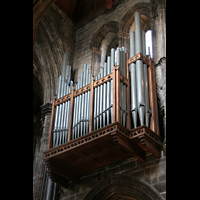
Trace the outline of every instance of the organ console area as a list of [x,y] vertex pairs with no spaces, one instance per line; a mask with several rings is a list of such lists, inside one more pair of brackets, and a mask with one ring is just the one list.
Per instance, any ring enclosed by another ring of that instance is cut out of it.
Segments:
[[44,158],[50,179],[64,187],[67,187],[68,179],[78,184],[80,175],[84,173],[107,165],[129,157],[134,156],[141,161],[145,162],[147,150],[157,157],[160,157],[160,152],[163,139],[159,135],[158,113],[156,87],[155,74],[155,70],[153,60],[146,58],[144,33],[141,29],[140,18],[140,12],[135,12],[135,32],[130,31],[130,54],[126,53],[126,47],[117,48],[117,52],[115,55],[115,49],[111,49],[111,56],[107,56],[107,62],[100,70],[98,76],[93,76],[87,66],[87,64],[84,64],[84,69],[77,83],[73,83],[70,78],[71,70],[71,66],[67,65],[68,61],[68,54],[64,52],[63,59],[62,72],[59,78],[58,90],[58,94],[53,97],[51,120],[49,135],[48,148],[44,153]]

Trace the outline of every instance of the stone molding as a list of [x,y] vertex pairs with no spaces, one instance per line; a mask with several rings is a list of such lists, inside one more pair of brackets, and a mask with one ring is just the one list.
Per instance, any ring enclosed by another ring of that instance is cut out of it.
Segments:
[[102,53],[101,49],[99,49],[95,47],[94,48],[93,46],[92,51],[98,54],[101,54]]
[[42,115],[44,116],[49,115],[51,115],[52,107],[52,103],[48,103],[48,102],[45,104],[40,106]]

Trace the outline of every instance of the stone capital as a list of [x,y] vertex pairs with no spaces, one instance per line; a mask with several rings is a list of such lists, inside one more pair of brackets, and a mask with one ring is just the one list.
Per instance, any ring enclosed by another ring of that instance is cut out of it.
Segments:
[[98,48],[94,47],[93,46],[92,51],[96,53],[101,54],[101,49],[96,49]]
[[120,37],[124,37],[129,38],[129,33],[127,33],[123,31],[122,32],[118,32],[117,37],[119,38]]
[[42,115],[44,116],[49,115],[51,115],[52,107],[52,103],[47,103],[45,104],[40,106]]

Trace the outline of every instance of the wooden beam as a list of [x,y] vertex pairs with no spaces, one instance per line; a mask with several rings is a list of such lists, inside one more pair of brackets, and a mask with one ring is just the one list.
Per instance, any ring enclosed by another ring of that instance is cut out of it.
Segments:
[[113,124],[116,120],[116,97],[115,99],[116,95],[115,92],[116,94],[116,79],[115,66],[112,67],[113,82],[113,88],[111,88],[113,91],[112,95],[113,93],[113,104],[112,108],[113,106],[112,110],[113,114],[112,112],[112,122]]
[[153,62],[152,61],[151,59],[151,63],[152,77],[152,82],[153,86],[152,84],[153,90],[153,96],[154,110],[154,114],[155,128],[155,132],[158,134],[156,135],[160,135],[159,130],[159,125],[158,112],[157,97],[156,86],[155,71],[155,67]]
[[73,119],[73,115],[74,111],[73,113],[74,109],[74,86],[72,84],[71,92],[71,96],[70,109],[70,113],[69,117],[70,116],[69,120],[69,124],[68,137],[68,141],[67,139],[68,143],[72,138],[72,129]]
[[55,102],[56,96],[55,94],[53,100],[52,104],[51,119],[49,133],[48,143],[47,150],[48,150],[53,147],[53,134],[52,134],[54,126],[55,112]]
[[120,123],[120,68],[119,66],[115,68],[116,74],[116,95],[115,93],[116,97],[116,121]]
[[130,106],[130,80],[128,61],[128,52],[126,55],[126,74],[127,72],[126,76],[128,81],[128,84],[126,88],[126,96],[127,112],[127,126],[126,124],[127,129],[131,129],[131,115],[130,111],[131,113],[130,109],[131,111]]
[[149,61],[150,62],[143,54],[139,53],[135,55],[128,59],[128,65],[129,65],[136,62],[138,60],[142,60],[143,62],[143,63],[147,64],[148,67],[150,65]]
[[90,106],[90,118],[89,129],[89,133],[93,131],[93,123],[94,109],[94,77],[92,74],[91,83],[91,91]]

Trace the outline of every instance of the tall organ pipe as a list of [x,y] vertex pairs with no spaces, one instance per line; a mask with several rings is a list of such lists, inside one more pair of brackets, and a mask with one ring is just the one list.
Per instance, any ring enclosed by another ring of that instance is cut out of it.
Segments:
[[[150,111],[149,108],[149,98],[148,83],[148,76],[147,72],[148,74],[147,66],[148,65],[144,64],[144,84],[145,100],[145,124],[148,128],[149,126]],[[143,50],[142,54],[146,57],[146,44],[145,35],[145,31],[142,31],[142,38],[143,46]]]
[[[100,103],[99,113],[100,115],[99,117],[100,121],[100,129],[102,126],[102,118],[103,104],[103,85],[98,86],[100,87],[100,97],[99,95]],[[104,77],[103,76],[103,68],[101,68],[100,71],[100,78]]]
[[[97,120],[96,118],[97,112],[97,87],[95,87],[95,91],[94,100],[94,130],[98,129],[97,128],[97,122],[96,124]],[[95,76],[95,80],[97,80],[97,76]]]
[[[107,98],[107,104],[106,102],[107,108],[106,114],[107,116],[107,125],[110,123],[109,120],[110,122],[111,108],[109,108],[111,104],[111,94],[112,96],[111,91],[112,91],[111,88],[111,81],[110,81],[108,82],[107,83],[107,96],[106,94]],[[111,72],[111,58],[109,55],[107,58],[107,74],[110,74]],[[111,55],[112,53],[112,48],[111,50]],[[112,123],[112,120],[111,121]]]
[[[137,60],[136,63],[136,73],[137,91],[137,104],[139,117],[140,121],[140,125],[144,125],[144,108],[145,104],[144,89],[144,82],[143,63],[141,60]],[[142,53],[142,41],[141,24],[141,19],[140,14],[139,12],[135,12],[135,48],[136,54],[141,53]]]
[[[133,63],[130,65],[130,69],[131,75],[130,74],[131,88],[131,109],[132,117],[134,128],[138,127],[137,126],[137,94],[136,77],[136,65],[137,64]],[[130,31],[130,57],[134,56],[135,54],[135,33],[134,31]]]
[[[68,132],[69,119],[70,107],[70,101],[72,100],[70,100],[66,102],[66,111],[67,109],[65,124],[64,128],[65,132],[65,144],[67,142]],[[71,93],[71,90],[69,84],[67,86],[67,94]]]
[[[80,96],[81,95],[77,96],[77,107],[79,107],[79,109],[77,111],[76,117],[77,131],[77,137],[79,137],[80,129],[79,123],[79,119],[80,105]],[[80,77],[78,80],[78,87],[76,88],[80,89]]]
[[[89,96],[88,92],[85,93],[85,97],[84,112],[84,134],[88,133],[87,132],[87,113],[89,102],[87,101],[88,99],[88,94]],[[84,74],[85,72],[85,79],[86,77],[85,82],[85,86],[88,85],[89,81],[89,76],[87,66],[87,64],[84,64],[84,70],[85,68]],[[86,65],[86,69],[85,67]]]
[[[79,97],[78,96],[76,97],[75,98],[74,113],[75,114],[74,127],[74,139],[78,138],[77,137],[77,122],[78,108],[78,99]],[[75,87],[75,90],[79,89],[78,88],[78,82]]]
[[[56,109],[54,125],[53,136],[53,147],[55,147],[60,143],[62,142],[62,139],[63,137],[63,141],[64,143],[64,135],[63,131],[64,125],[63,126],[64,118],[63,113],[66,109],[66,105],[62,105],[57,106]],[[65,78],[69,75],[66,75],[66,72],[67,74],[69,67],[71,71],[71,66],[67,67],[68,59],[68,54],[64,52],[63,57],[62,68],[62,72],[60,76],[59,75],[58,92],[57,99],[65,95],[66,91],[66,82]],[[53,183],[47,176],[46,189],[45,191],[46,195],[46,200],[48,200],[55,199],[56,189],[56,183]],[[62,138],[61,139],[61,136],[63,136]],[[59,140],[59,137],[60,138],[60,142]],[[60,135],[59,133],[60,131]],[[70,80],[70,77],[69,78]]]
[[[120,80],[120,122],[122,125],[122,118],[123,114],[122,105],[123,92],[122,88],[123,90],[123,84]],[[117,63],[115,64],[120,65],[120,73],[122,73],[122,58],[121,60],[122,56],[121,48],[117,48]]]
[[[74,102],[74,111],[73,118],[72,133],[72,140],[76,138],[75,125],[76,127],[76,120],[77,106],[77,97],[75,97]],[[77,90],[77,83],[75,86],[75,90]]]
[[[86,109],[85,109],[87,105],[86,99],[87,95],[85,92],[83,95],[82,93],[83,98],[82,96],[83,100],[82,107],[83,107],[82,112],[83,110],[82,115],[82,125],[83,135],[85,135],[85,123],[86,113]],[[85,86],[87,81],[86,80],[87,76],[86,78],[87,72],[87,64],[84,64],[84,73],[83,84],[83,88]]]
[[[126,126],[126,85],[122,83],[122,90],[123,94],[122,99],[122,106],[123,114],[122,125],[125,126]],[[126,76],[126,48],[124,47],[122,47],[122,74],[125,78]]]
[[[81,118],[83,110],[82,112],[83,108],[83,105],[82,107],[83,103],[83,97],[84,96],[80,95],[79,106],[80,110],[79,108],[79,125],[80,129],[78,130],[80,130],[80,134],[79,137],[82,136],[82,122]],[[80,88],[84,87],[83,86],[83,76],[84,72],[81,72],[81,75]]]
[[[100,107],[100,88],[98,85],[97,90],[97,105],[96,103],[97,107],[96,117],[97,125],[96,129],[99,129],[100,125],[99,127],[99,117],[100,109],[99,111]],[[98,74],[98,79],[100,79],[100,75],[101,76],[99,72]]]
[[[103,127],[107,126],[106,125],[106,112],[105,114],[106,105],[107,101],[106,103],[106,97],[108,100],[107,92],[106,94],[107,90],[107,83],[104,83],[103,86],[103,97],[102,95],[103,99]],[[106,62],[104,63],[103,76],[106,76],[107,72],[107,63]]]
[[[88,93],[87,98],[87,103],[88,101],[87,105],[87,109],[86,122],[86,134],[89,133],[89,125],[90,111],[90,97],[91,91],[86,92]],[[87,71],[88,83],[86,84],[90,84],[91,82],[91,75],[89,71],[89,69],[87,69]]]
[[[111,106],[110,111],[110,119],[111,119],[110,123],[112,123],[112,114],[113,106],[112,108],[113,104],[113,80],[111,80],[110,83],[110,92],[111,90],[110,95],[110,102],[109,106]],[[113,48],[111,48],[111,59],[110,70],[110,74],[112,71],[113,65],[115,65],[115,49]]]
[[[54,124],[53,137],[53,146],[55,146],[56,139],[57,133],[57,126],[58,118],[60,107],[58,106],[56,107],[55,118]],[[61,74],[59,77],[58,89],[58,93],[57,98],[60,98],[60,93],[61,79]]]

